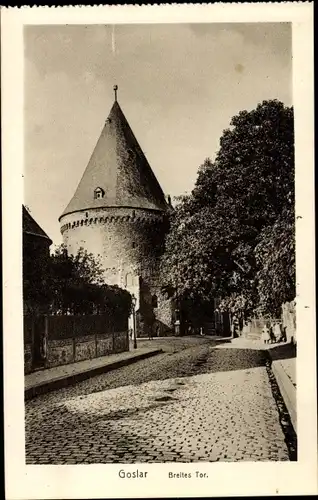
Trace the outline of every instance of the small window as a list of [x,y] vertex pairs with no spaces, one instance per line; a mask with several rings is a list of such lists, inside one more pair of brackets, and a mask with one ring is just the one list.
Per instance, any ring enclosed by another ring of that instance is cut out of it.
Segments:
[[132,244],[132,248],[135,248],[136,247],[136,243],[134,241]]
[[131,286],[133,286],[133,277],[131,273],[127,273],[129,274],[126,274],[126,280],[125,278],[126,286],[126,287]]
[[86,217],[88,217],[88,212],[86,212]]
[[153,295],[152,298],[152,306],[153,308],[157,308],[158,306],[158,299],[156,295]]
[[94,199],[99,199],[104,197],[105,193],[105,192],[102,188],[98,187],[94,190]]

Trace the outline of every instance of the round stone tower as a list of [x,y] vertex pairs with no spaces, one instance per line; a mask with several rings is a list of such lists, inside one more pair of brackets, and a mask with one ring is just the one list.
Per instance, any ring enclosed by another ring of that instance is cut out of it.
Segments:
[[[172,311],[170,301],[161,294],[161,282],[159,272],[159,258],[163,250],[164,238],[167,227],[169,206],[166,201],[163,192],[117,101],[117,87],[115,87],[115,101],[103,128],[92,155],[72,199],[60,217],[61,232],[69,253],[75,254],[80,247],[101,258],[105,272],[105,283],[125,288],[137,298],[136,309],[139,313],[139,335],[147,335],[151,323],[154,336],[172,328]],[[156,321],[152,323],[155,315]]]

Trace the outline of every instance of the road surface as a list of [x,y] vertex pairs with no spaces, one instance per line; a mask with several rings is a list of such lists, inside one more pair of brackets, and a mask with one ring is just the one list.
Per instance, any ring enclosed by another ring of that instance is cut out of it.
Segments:
[[229,343],[216,343],[209,338],[196,338],[153,340],[153,345],[160,345],[166,351],[159,355],[90,379],[71,387],[40,396],[26,403],[26,464],[75,464],[104,463],[248,461],[288,461],[290,457],[279,417],[278,406],[273,395],[265,363],[265,353],[261,350],[241,348]]

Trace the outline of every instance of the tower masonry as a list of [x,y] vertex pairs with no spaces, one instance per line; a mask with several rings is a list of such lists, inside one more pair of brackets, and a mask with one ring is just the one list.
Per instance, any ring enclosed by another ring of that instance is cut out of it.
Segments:
[[158,182],[117,101],[117,85],[115,89],[115,100],[90,159],[73,197],[59,219],[64,243],[70,253],[75,254],[80,247],[97,256],[101,256],[106,283],[123,287],[136,297],[137,331],[140,336],[148,335],[150,327],[153,335],[164,334],[172,329],[172,305],[170,300],[161,293],[162,280],[160,275],[159,260],[164,248],[164,240],[168,225],[169,205]]

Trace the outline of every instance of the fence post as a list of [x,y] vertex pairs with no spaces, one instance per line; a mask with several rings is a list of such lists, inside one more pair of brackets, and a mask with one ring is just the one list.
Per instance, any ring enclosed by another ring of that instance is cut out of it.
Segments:
[[75,329],[75,325],[76,321],[75,320],[75,316],[72,316],[72,334],[73,354],[73,362],[75,362],[76,354],[76,342]]
[[32,369],[34,368],[35,360],[35,353],[34,355],[35,347],[35,317],[33,314],[29,317],[31,317],[31,363]]
[[49,318],[47,314],[45,316],[45,327],[43,343],[43,356],[45,364],[46,364],[48,356],[48,351],[49,333]]

